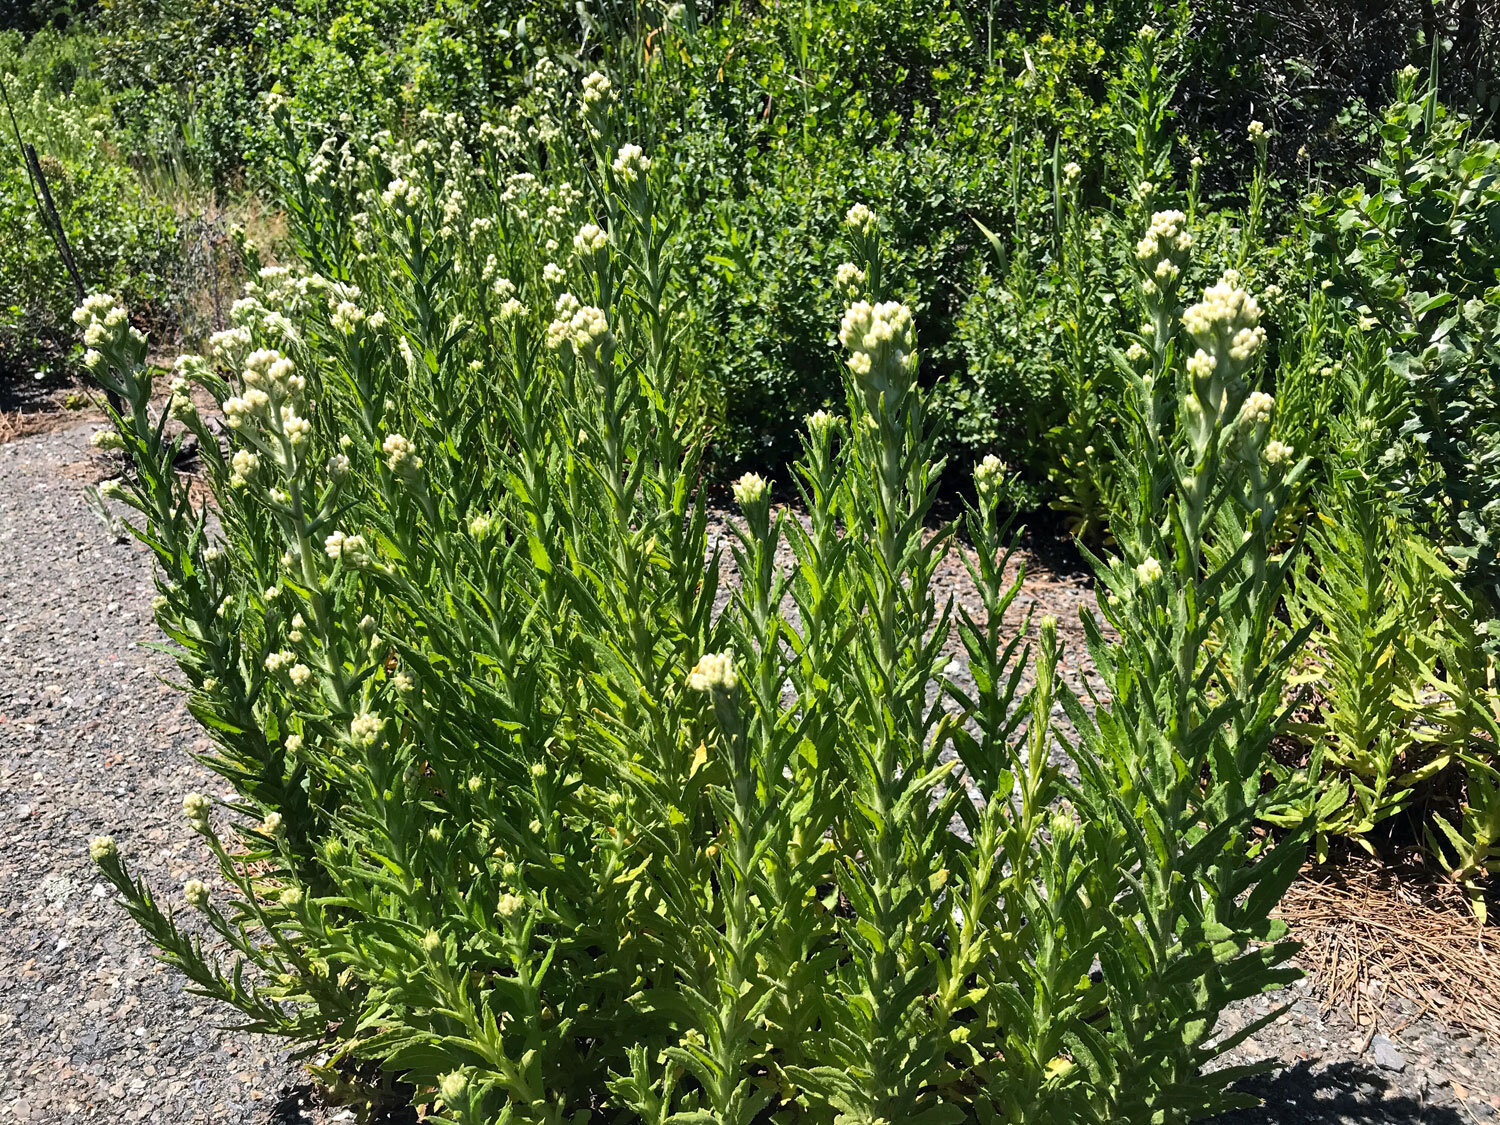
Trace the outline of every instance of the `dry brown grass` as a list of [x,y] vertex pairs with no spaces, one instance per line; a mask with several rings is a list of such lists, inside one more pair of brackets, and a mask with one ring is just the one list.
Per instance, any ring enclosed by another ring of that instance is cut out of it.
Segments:
[[[1372,864],[1310,871],[1288,891],[1279,911],[1304,946],[1300,959],[1311,975],[1314,991],[1326,1008],[1342,1007],[1368,1036],[1381,1029],[1392,1035],[1421,1016],[1429,1015],[1453,1030],[1483,1036],[1500,1045],[1500,929],[1479,926],[1456,886],[1404,879],[1391,869]],[[1394,1027],[1379,1026],[1390,1017],[1382,1004],[1385,997],[1401,997],[1415,1008]]]

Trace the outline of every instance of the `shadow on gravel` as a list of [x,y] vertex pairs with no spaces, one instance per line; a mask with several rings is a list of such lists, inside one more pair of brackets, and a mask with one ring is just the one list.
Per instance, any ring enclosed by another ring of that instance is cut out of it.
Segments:
[[[316,1105],[314,1087],[309,1083],[283,1088],[264,1121],[264,1125],[312,1125],[315,1119],[311,1114]],[[418,1119],[414,1110],[408,1106],[395,1110],[380,1110],[368,1119],[369,1125],[417,1125]],[[346,1118],[334,1118],[352,1122],[358,1119],[351,1114]],[[323,1120],[328,1120],[325,1112]]]
[[1432,1104],[1423,1097],[1388,1087],[1386,1073],[1356,1061],[1343,1061],[1315,1071],[1310,1061],[1240,1082],[1238,1088],[1265,1100],[1263,1106],[1233,1112],[1213,1119],[1211,1125],[1375,1125],[1379,1123],[1437,1125],[1467,1125],[1467,1119],[1454,1107]]

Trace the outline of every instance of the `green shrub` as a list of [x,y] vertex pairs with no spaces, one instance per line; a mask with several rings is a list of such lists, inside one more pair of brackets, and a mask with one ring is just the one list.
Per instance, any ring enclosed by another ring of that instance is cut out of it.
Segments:
[[[1000,466],[983,462],[962,528],[984,612],[956,609],[935,585],[961,528],[926,529],[939,476],[911,309],[891,300],[880,223],[862,204],[848,208],[843,347],[844,409],[808,417],[794,474],[807,520],[775,508],[763,477],[740,477],[730,541],[712,546],[703,484],[703,383],[683,354],[685,293],[670,148],[643,155],[610,123],[608,86],[590,78],[579,118],[536,120],[546,155],[527,145],[521,117],[474,137],[437,119],[417,144],[299,147],[305,130],[279,110],[300,264],[263,271],[208,357],[180,359],[170,412],[198,437],[219,509],[214,529],[172,466],[181,439],[155,414],[145,341],[111,297],[93,297],[79,313],[94,373],[128,404],[98,444],[124,447],[136,472],[109,490],[132,509],[162,571],[156,616],[175,646],[191,709],[217,743],[205,759],[236,791],[221,809],[194,793],[183,806],[219,864],[211,885],[192,879],[182,893],[226,952],[220,961],[127,868],[111,838],[91,851],[169,963],[259,1029],[325,1052],[324,1077],[397,1076],[444,1120],[717,1122],[1180,1121],[1248,1100],[1225,1089],[1239,1072],[1203,1068],[1245,1035],[1215,1035],[1223,1006],[1289,980],[1284,927],[1267,916],[1301,861],[1299,846],[1253,838],[1266,745],[1278,727],[1286,653],[1265,644],[1287,564],[1265,534],[1299,467],[1262,461],[1270,401],[1247,392],[1262,345],[1256,303],[1229,277],[1182,315],[1199,349],[1159,333],[1129,433],[1139,499],[1119,523],[1126,554],[1098,565],[1116,645],[1087,619],[1110,701],[1087,708],[1059,684],[1056,624],[1041,621],[1036,652],[1000,624],[1020,585],[1004,577],[1009,531],[999,518]],[[1054,703],[1069,709],[1083,780],[1070,785],[1052,762]],[[186,394],[195,383],[221,402],[230,433],[222,445]],[[1176,325],[1176,289],[1150,297]],[[954,635],[973,681],[949,669]],[[736,576],[718,612],[721,560]]]
[[[175,251],[174,223],[167,209],[144,198],[132,173],[108,163],[74,163],[43,156],[40,161],[79,270],[86,283],[109,286],[130,298],[138,315],[155,324],[165,323],[167,290]],[[53,362],[71,347],[73,331],[67,319],[75,300],[73,287],[47,228],[42,223],[30,180],[12,145],[0,170],[0,221],[10,234],[0,246],[0,352],[8,365]]]

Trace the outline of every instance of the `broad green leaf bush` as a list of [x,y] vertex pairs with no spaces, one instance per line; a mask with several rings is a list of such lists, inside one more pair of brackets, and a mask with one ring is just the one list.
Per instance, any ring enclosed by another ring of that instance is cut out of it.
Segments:
[[[187,794],[183,810],[217,862],[180,891],[201,924],[129,873],[130,837],[96,839],[90,852],[167,961],[256,1030],[286,1036],[346,1085],[384,1074],[446,1121],[848,1122],[1184,1121],[1250,1100],[1228,1088],[1242,1070],[1204,1068],[1255,1028],[1219,1036],[1223,1008],[1291,979],[1284,926],[1269,915],[1303,859],[1299,840],[1257,836],[1267,745],[1285,721],[1284,682],[1294,645],[1271,628],[1291,560],[1270,533],[1303,467],[1268,443],[1275,401],[1256,387],[1264,338],[1258,302],[1228,273],[1201,293],[1128,279],[1158,319],[1118,434],[1129,500],[1114,525],[1121,553],[1095,562],[1112,631],[1085,617],[1106,697],[1075,700],[1059,682],[1056,623],[1012,635],[1000,624],[1021,583],[1004,577],[1012,532],[998,509],[1006,470],[992,457],[975,471],[975,502],[953,526],[931,526],[943,462],[918,369],[920,320],[889,291],[883,218],[855,201],[840,230],[842,403],[808,416],[789,477],[805,519],[773,504],[772,481],[744,474],[727,544],[708,537],[705,387],[683,354],[688,331],[672,148],[643,151],[618,129],[608,80],[591,75],[560,118],[515,116],[475,137],[459,118],[428,117],[418,141],[320,139],[276,106],[299,260],[262,271],[207,354],[179,359],[164,412],[146,342],[115,297],[94,296],[77,312],[92,372],[126,404],[95,444],[124,450],[132,471],[111,488],[161,568],[156,612],[230,798]],[[216,504],[200,509],[173,463],[186,434],[198,439]],[[952,558],[970,568],[983,611],[954,606],[936,579]],[[223,440],[193,402],[211,394],[227,425]],[[1075,785],[1056,766],[1059,749],[1080,765]]]
[[[1323,393],[1306,395],[1310,407],[1325,401],[1334,420],[1305,427],[1304,438],[1321,452],[1323,478],[1310,497],[1320,521],[1290,603],[1293,618],[1312,627],[1312,684],[1320,699],[1305,733],[1310,751],[1293,776],[1315,779],[1323,791],[1316,813],[1317,833],[1346,836],[1367,847],[1382,820],[1421,809],[1418,837],[1436,861],[1464,886],[1477,913],[1484,915],[1489,878],[1500,866],[1497,848],[1494,629],[1497,602],[1496,537],[1500,529],[1500,431],[1495,420],[1500,294],[1500,146],[1471,136],[1471,123],[1440,105],[1432,79],[1409,69],[1398,75],[1396,98],[1383,114],[1381,157],[1370,166],[1372,182],[1312,201],[1312,258],[1327,272],[1320,288],[1321,342],[1308,353],[1330,350]],[[1301,391],[1309,390],[1308,365],[1293,372]]]
[[1402,421],[1401,435],[1422,454],[1404,481],[1410,504],[1463,564],[1466,583],[1493,619],[1500,615],[1500,403],[1496,390],[1500,370],[1500,143],[1471,137],[1472,122],[1443,108],[1431,78],[1421,86],[1414,67],[1399,76],[1397,98],[1385,112],[1380,159],[1370,166],[1374,181],[1315,204],[1324,224],[1323,249],[1338,258],[1334,277],[1345,300],[1365,318],[1365,330],[1378,329],[1388,337],[1388,363],[1409,383],[1411,415]]

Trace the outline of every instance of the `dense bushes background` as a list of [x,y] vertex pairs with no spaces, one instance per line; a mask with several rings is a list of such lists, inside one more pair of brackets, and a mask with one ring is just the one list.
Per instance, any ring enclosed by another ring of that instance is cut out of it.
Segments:
[[[179,205],[191,190],[262,190],[270,139],[258,98],[275,87],[300,118],[355,132],[407,128],[422,108],[458,112],[476,125],[493,107],[529,94],[535,60],[552,55],[569,71],[602,62],[634,91],[623,108],[631,129],[647,140],[676,143],[695,263],[696,361],[714,375],[721,419],[713,442],[720,470],[784,460],[793,450],[796,419],[839,394],[828,376],[827,315],[838,302],[809,261],[841,199],[858,194],[892,218],[891,277],[927,323],[934,408],[948,420],[942,440],[965,457],[994,451],[1023,468],[1022,490],[1034,499],[1055,498],[1071,470],[1037,454],[1037,441],[1070,415],[1057,323],[1041,311],[1056,305],[1055,148],[1085,166],[1084,191],[1128,181],[1138,159],[1113,116],[1128,92],[1122,65],[1136,30],[1151,21],[1176,44],[1169,61],[1176,90],[1169,113],[1182,143],[1166,157],[1180,175],[1193,154],[1205,156],[1204,191],[1233,199],[1247,155],[1243,129],[1253,117],[1267,121],[1278,136],[1269,156],[1277,197],[1325,178],[1344,179],[1370,154],[1380,105],[1399,66],[1426,62],[1434,35],[1442,42],[1441,86],[1450,104],[1486,110],[1495,98],[1495,17],[1478,3],[1174,4],[1153,0],[1125,4],[863,3],[829,0],[799,6],[606,3],[597,7],[489,1],[416,5],[402,0],[102,1],[69,9],[35,7],[13,18],[30,29],[63,25],[69,34],[33,36],[16,80],[110,115],[106,158],[170,182]],[[1297,213],[1284,205],[1267,217],[1274,231],[1289,229]],[[999,257],[979,226],[1000,237]]]

